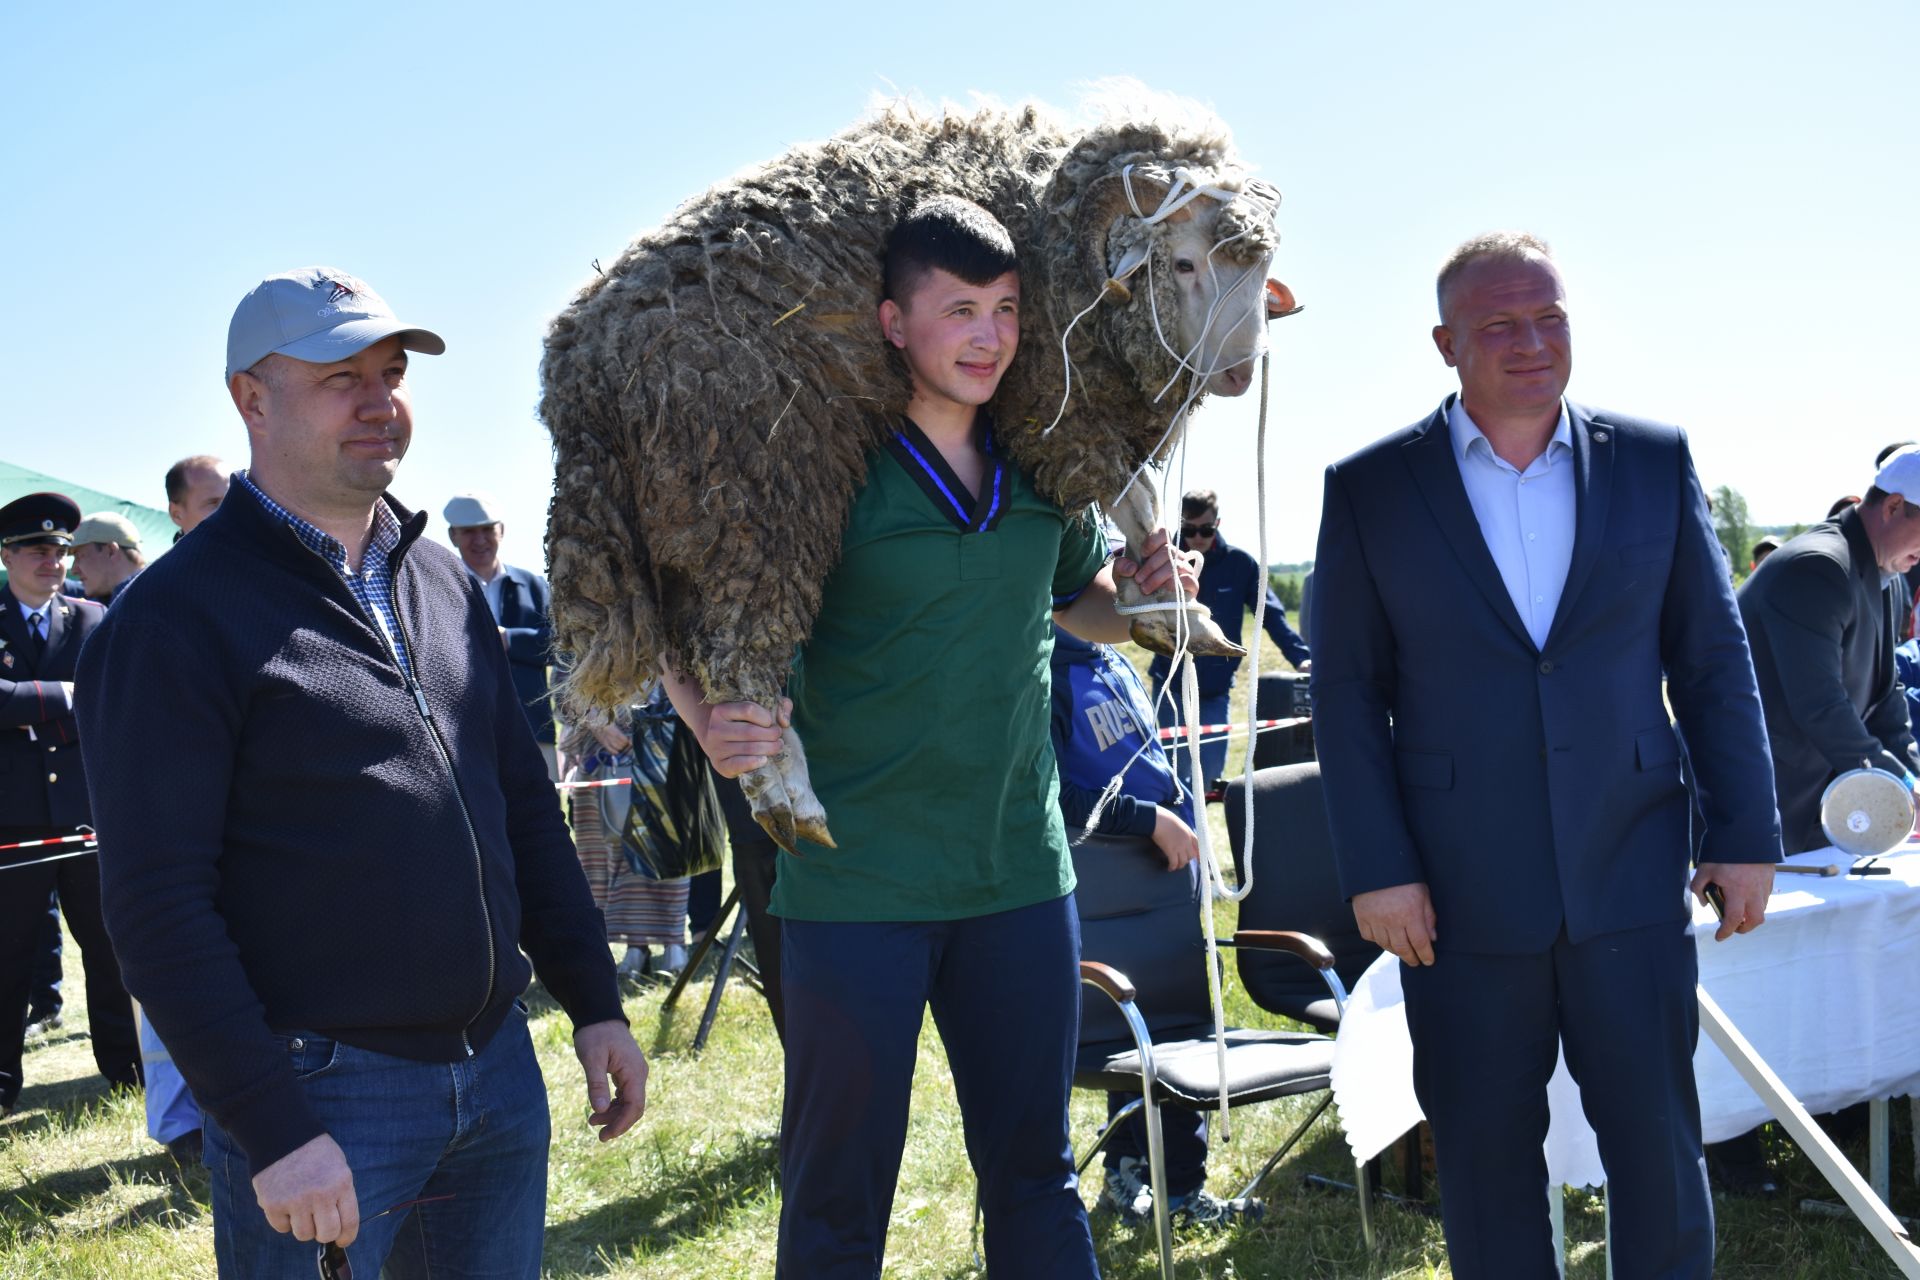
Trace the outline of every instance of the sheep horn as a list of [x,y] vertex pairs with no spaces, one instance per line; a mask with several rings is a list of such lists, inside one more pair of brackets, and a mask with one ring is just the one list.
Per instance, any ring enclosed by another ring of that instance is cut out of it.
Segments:
[[[1108,255],[1108,238],[1114,219],[1134,211],[1128,200],[1126,183],[1121,173],[1111,173],[1094,181],[1082,197],[1075,224],[1075,237],[1084,274],[1090,284],[1123,303],[1131,298],[1131,293],[1113,274]],[[1134,198],[1143,212],[1151,213],[1157,208],[1171,187],[1169,181],[1137,172],[1132,175]],[[1109,286],[1119,282],[1117,291]]]

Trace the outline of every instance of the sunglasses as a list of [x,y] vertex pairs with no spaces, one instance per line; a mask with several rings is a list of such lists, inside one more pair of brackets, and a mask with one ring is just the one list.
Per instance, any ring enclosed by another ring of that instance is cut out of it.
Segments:
[[1201,524],[1182,522],[1181,527],[1181,537],[1186,538],[1201,537],[1210,538],[1216,535],[1218,525],[1218,521]]
[[[321,1280],[353,1280],[354,1273],[345,1250],[336,1243],[327,1243],[321,1247],[318,1257],[318,1270]],[[450,1200],[456,1197],[452,1194],[444,1194],[404,1202],[363,1219],[363,1223],[398,1211],[424,1204]]]

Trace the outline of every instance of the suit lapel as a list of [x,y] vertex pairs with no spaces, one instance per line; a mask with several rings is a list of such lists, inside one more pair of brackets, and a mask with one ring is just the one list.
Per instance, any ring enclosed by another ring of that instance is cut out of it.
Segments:
[[1550,640],[1567,620],[1597,560],[1604,541],[1609,510],[1615,448],[1614,433],[1605,427],[1595,428],[1589,411],[1569,403],[1568,409],[1575,467],[1576,533],[1568,573],[1548,634]]
[[1473,512],[1454,455],[1447,420],[1447,406],[1445,402],[1429,420],[1422,432],[1403,447],[1406,462],[1453,552],[1492,609],[1530,650],[1534,644],[1512,601]]

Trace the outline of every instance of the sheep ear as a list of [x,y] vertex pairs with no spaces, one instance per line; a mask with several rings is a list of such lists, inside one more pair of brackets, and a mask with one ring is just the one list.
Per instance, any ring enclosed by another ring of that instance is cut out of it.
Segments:
[[1292,289],[1276,279],[1270,278],[1266,281],[1266,316],[1268,320],[1294,315],[1303,309],[1296,301]]

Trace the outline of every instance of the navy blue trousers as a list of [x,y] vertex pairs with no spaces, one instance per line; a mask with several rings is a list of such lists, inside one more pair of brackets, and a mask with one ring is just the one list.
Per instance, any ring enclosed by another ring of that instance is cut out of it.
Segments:
[[1551,950],[1537,955],[1497,956],[1442,952],[1435,965],[1401,969],[1414,1055],[1415,1090],[1433,1131],[1450,1265],[1458,1280],[1546,1280],[1556,1275],[1547,1207],[1547,1171],[1543,1149],[1549,1118],[1546,1090],[1561,1039],[1606,1171],[1614,1274],[1621,1280],[1709,1280],[1712,1272],[1713,1218],[1701,1144],[1701,1125],[1692,1062],[1698,1031],[1697,954],[1683,922],[1569,942],[1564,931]]
[[951,1067],[968,1153],[981,1195],[987,1268],[994,1280],[1089,1280],[1099,1274],[1073,1168],[1067,1113],[1080,1010],[1078,921],[1072,897],[965,920],[919,923],[782,921],[786,1057],[778,1275],[785,1280],[877,1280],[906,1136],[918,1039],[926,1007],[931,1006]]

